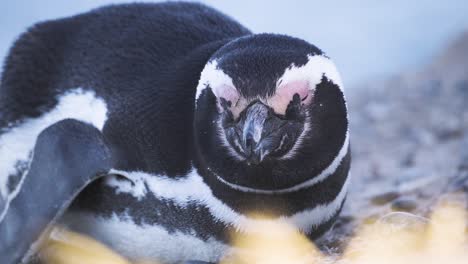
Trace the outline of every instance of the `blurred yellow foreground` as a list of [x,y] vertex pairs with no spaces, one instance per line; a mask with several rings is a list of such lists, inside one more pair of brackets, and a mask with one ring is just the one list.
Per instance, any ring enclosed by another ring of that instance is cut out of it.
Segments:
[[[306,238],[285,223],[267,224],[258,227],[258,231],[254,234],[234,237],[232,242],[236,249],[223,259],[222,264],[233,264],[254,263],[258,264],[311,263],[390,264],[430,264],[434,263],[453,264],[468,264],[468,252],[467,213],[462,205],[452,204],[446,204],[435,209],[430,220],[424,222],[423,218],[408,214],[398,215],[392,221],[392,216],[371,225],[363,226],[351,240],[342,256],[325,256]],[[131,262],[115,253],[105,246],[87,237],[61,229],[55,229],[51,235],[49,241],[42,248],[40,256],[47,264],[130,264]]]

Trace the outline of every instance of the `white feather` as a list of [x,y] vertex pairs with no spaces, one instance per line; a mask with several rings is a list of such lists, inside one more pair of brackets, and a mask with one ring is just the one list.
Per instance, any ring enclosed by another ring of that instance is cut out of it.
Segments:
[[277,83],[277,88],[282,84],[290,83],[294,81],[307,80],[309,84],[309,89],[313,90],[321,81],[323,76],[324,75],[335,84],[339,86],[342,91],[344,90],[342,81],[339,73],[334,63],[330,59],[323,55],[308,55],[308,62],[304,65],[299,67],[293,64],[284,71],[283,75],[279,79]]
[[20,161],[28,161],[33,149],[39,134],[47,127],[61,120],[68,118],[73,118],[93,125],[99,129],[102,130],[107,117],[107,108],[105,103],[101,98],[97,98],[94,92],[78,88],[70,91],[58,97],[58,103],[53,109],[43,114],[37,118],[32,118],[24,120],[19,124],[0,136],[0,195],[6,198],[6,206],[0,214],[0,222],[5,215],[11,201],[15,198],[19,191],[24,180],[25,172],[20,176],[22,177],[16,189],[8,194],[7,185],[9,176],[14,175],[18,173],[15,164]]
[[[255,232],[256,228],[259,224],[268,223],[272,221],[284,221],[297,227],[298,229],[308,233],[315,227],[328,220],[338,211],[346,195],[348,183],[347,179],[339,194],[332,202],[318,205],[318,206],[299,212],[290,216],[282,216],[276,219],[270,220],[262,220],[250,218],[235,211],[213,195],[212,191],[195,169],[192,169],[190,173],[185,177],[180,179],[174,179],[159,175],[153,175],[143,172],[129,172],[117,170],[112,170],[108,173],[122,175],[133,181],[140,182],[144,182],[148,187],[148,191],[151,191],[157,198],[171,201],[175,203],[179,206],[184,207],[190,202],[206,206],[215,219],[227,225],[233,226],[237,230],[243,232]],[[138,190],[128,192],[135,197],[141,199],[143,194]],[[126,188],[120,188],[120,192]]]
[[[222,146],[224,146],[227,150],[230,156],[234,158],[239,161],[245,160],[245,158],[240,155],[232,146],[228,141],[226,135],[224,128],[222,126],[220,118],[217,122],[216,120],[217,130],[218,134],[217,135],[221,140]],[[239,148],[240,149],[242,149],[242,145],[241,147],[239,143],[236,138],[235,142]]]
[[332,162],[319,174],[306,181],[291,187],[282,189],[270,190],[257,189],[243,186],[237,184],[231,183],[218,176],[217,177],[220,181],[232,188],[239,191],[266,194],[277,194],[293,192],[297,191],[304,188],[308,188],[313,186],[323,181],[333,174],[341,163],[344,158],[348,152],[349,140],[349,134],[350,133],[346,132],[345,140],[339,152]]
[[71,213],[64,218],[65,225],[74,230],[92,236],[117,251],[121,254],[133,260],[156,260],[165,263],[178,263],[188,260],[202,260],[212,262],[217,262],[229,248],[227,245],[212,238],[205,240],[196,237],[195,234],[187,234],[177,231],[169,233],[164,227],[157,225],[150,225],[146,224],[138,225],[133,222],[130,217],[113,215],[109,218],[98,217],[87,213]]
[[[285,70],[282,76],[278,79],[277,86],[278,87],[282,84],[298,81],[305,80],[307,81],[311,90],[315,90],[317,85],[321,82],[323,76],[324,76],[338,86],[341,91],[344,92],[344,87],[339,73],[334,63],[330,59],[323,55],[308,55],[308,62],[304,65],[299,67],[293,64]],[[305,136],[310,130],[310,117],[307,115],[303,130],[293,146],[281,159],[293,159],[298,149],[302,146],[302,142]],[[348,140],[348,131],[346,131],[346,140],[343,146],[347,148]]]
[[[196,99],[197,101],[203,90],[207,89],[208,85],[211,89],[215,89],[218,87],[223,87],[223,85],[228,85],[226,86],[234,87],[231,77],[226,74],[220,69],[218,68],[218,64],[216,60],[214,60],[207,63],[201,73],[199,82],[198,83],[196,91]],[[212,92],[216,94],[215,91]]]

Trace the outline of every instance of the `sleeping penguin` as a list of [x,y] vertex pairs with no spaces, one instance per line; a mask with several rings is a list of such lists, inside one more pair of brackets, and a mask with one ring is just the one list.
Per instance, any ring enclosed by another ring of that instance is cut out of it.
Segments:
[[[145,259],[173,263],[189,260],[216,262],[230,249],[229,238],[234,233],[251,233],[263,221],[283,221],[292,225],[313,240],[330,228],[342,208],[347,192],[350,157],[347,112],[342,82],[334,64],[321,50],[301,39],[278,34],[254,34],[228,16],[201,4],[178,2],[152,4],[129,4],[108,6],[72,17],[40,23],[32,27],[14,43],[4,65],[0,90],[0,263],[7,264],[29,261],[37,253],[38,245],[55,224],[89,235],[132,260]],[[268,215],[268,219],[252,217],[252,213]]]

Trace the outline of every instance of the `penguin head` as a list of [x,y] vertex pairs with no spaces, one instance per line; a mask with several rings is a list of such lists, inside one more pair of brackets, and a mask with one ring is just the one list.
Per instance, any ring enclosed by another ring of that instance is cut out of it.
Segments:
[[287,36],[270,34],[258,34],[235,39],[222,47],[212,56],[202,71],[196,94],[195,124],[195,136],[200,157],[205,166],[223,180],[251,188],[262,188],[269,189],[286,188],[307,179],[313,171],[317,171],[336,156],[347,134],[347,112],[340,77],[332,61],[319,49],[303,40]]

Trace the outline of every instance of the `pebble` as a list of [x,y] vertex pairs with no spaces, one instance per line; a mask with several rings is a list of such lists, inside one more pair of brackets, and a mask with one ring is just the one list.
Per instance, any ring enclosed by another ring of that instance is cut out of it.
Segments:
[[451,192],[466,192],[468,195],[468,170],[464,171],[461,171],[449,184],[449,189],[447,189]]
[[213,263],[203,261],[199,261],[194,260],[190,261],[186,261],[182,263],[184,264],[211,264]]
[[344,225],[348,225],[354,221],[356,219],[353,216],[349,215],[343,215],[338,218],[334,225],[334,228],[338,228]]
[[405,212],[392,212],[380,218],[379,221],[380,223],[384,223],[391,226],[393,230],[400,229],[406,229],[410,228],[413,230],[419,229],[421,232],[428,223],[428,219],[420,216]]
[[388,192],[375,196],[371,198],[371,203],[375,204],[376,205],[384,205],[398,198],[401,195],[397,192],[395,192],[391,191],[393,192]]
[[391,207],[393,211],[414,212],[413,211],[417,208],[417,204],[415,200],[402,198],[393,201]]
[[373,214],[373,215],[368,216],[363,219],[362,224],[367,225],[371,225],[375,223],[380,219],[381,215],[377,214]]

